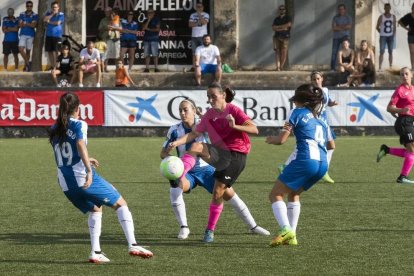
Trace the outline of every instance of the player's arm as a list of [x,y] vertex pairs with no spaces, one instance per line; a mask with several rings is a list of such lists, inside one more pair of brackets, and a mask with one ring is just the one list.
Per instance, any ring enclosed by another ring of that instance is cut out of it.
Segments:
[[403,108],[399,108],[392,104],[389,104],[387,107],[387,112],[391,113],[392,114],[407,113],[410,109],[407,107]]
[[285,124],[280,132],[278,136],[267,136],[265,142],[269,144],[277,145],[281,145],[285,143],[290,135],[292,128],[292,126],[288,123],[290,122],[285,122]]
[[181,137],[175,141],[170,143],[169,144],[168,146],[170,150],[178,146],[189,143],[193,141],[203,133],[201,133],[194,130],[193,131]]
[[252,134],[257,135],[259,132],[256,125],[250,120],[245,121],[242,125],[237,125],[235,122],[235,118],[230,114],[226,116],[226,118],[229,122],[229,126],[234,129],[239,131],[249,133],[247,134]]
[[92,181],[92,172],[91,161],[89,157],[88,153],[84,139],[78,139],[76,143],[78,151],[82,161],[85,166],[87,174],[83,188],[85,189],[89,187],[91,185]]
[[381,21],[382,17],[382,15],[380,15],[377,20],[376,29],[379,33],[380,31],[380,27],[381,23],[382,19]]
[[397,28],[396,24],[397,24],[396,20],[396,16],[394,14],[393,17],[393,35],[395,38],[396,34],[396,26]]

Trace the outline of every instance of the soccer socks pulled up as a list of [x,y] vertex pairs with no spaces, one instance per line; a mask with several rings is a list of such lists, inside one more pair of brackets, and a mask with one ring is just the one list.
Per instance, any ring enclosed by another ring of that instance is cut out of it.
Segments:
[[400,157],[404,157],[406,152],[406,149],[404,148],[389,148],[389,152],[387,152],[391,155],[397,156]]
[[100,243],[100,239],[102,224],[102,212],[90,212],[89,214],[88,221],[88,225],[90,236],[92,251],[99,252],[101,251]]
[[181,175],[180,180],[184,178],[188,171],[190,171],[194,166],[196,162],[196,158],[193,156],[187,153],[181,157],[181,159],[184,165],[184,170],[182,176]]
[[291,226],[292,231],[296,232],[296,230],[300,214],[301,209],[301,205],[299,201],[294,201],[296,202],[288,202],[287,207],[287,214],[290,226]]
[[214,231],[218,220],[223,209],[223,205],[222,203],[218,205],[217,205],[213,203],[210,204],[208,222],[207,226],[207,230],[209,230]]
[[245,201],[241,200],[237,194],[233,194],[235,195],[228,201],[232,206],[235,212],[243,221],[247,226],[251,229],[257,226],[257,225],[249,210],[247,206],[244,202]]
[[125,205],[120,207],[116,210],[119,222],[120,223],[127,240],[129,246],[136,244],[135,236],[134,231],[134,227],[132,215],[130,211],[129,210],[128,206]]
[[404,155],[404,160],[403,165],[401,171],[401,175],[408,176],[414,164],[414,153],[406,151]]
[[272,202],[272,207],[273,213],[281,229],[282,228],[286,226],[290,227],[290,225],[287,213],[287,207],[285,202],[283,201],[277,201],[273,203]]
[[332,157],[334,150],[335,149],[331,149],[327,150],[327,157],[328,167],[329,167]]
[[183,191],[181,188],[177,187],[178,188],[170,188],[170,199],[172,208],[176,218],[180,226],[188,226],[187,221],[185,203],[183,199]]

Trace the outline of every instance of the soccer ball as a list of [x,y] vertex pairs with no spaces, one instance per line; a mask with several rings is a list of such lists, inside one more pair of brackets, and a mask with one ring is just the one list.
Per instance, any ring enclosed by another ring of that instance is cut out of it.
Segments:
[[68,81],[67,79],[61,79],[58,84],[59,87],[68,87],[69,82]]
[[169,180],[175,180],[179,178],[183,173],[184,169],[184,165],[180,158],[179,158],[175,156],[169,156],[165,158],[161,161],[160,168],[161,175],[162,175]]

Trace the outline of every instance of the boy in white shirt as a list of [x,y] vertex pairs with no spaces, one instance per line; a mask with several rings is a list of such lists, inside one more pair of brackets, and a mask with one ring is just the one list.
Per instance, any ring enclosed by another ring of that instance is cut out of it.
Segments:
[[79,87],[83,87],[83,74],[86,73],[96,73],[96,87],[100,87],[100,79],[101,75],[100,64],[101,59],[100,58],[100,54],[99,50],[94,47],[94,42],[92,41],[88,41],[87,43],[87,47],[81,50],[79,64],[80,64],[79,71]]

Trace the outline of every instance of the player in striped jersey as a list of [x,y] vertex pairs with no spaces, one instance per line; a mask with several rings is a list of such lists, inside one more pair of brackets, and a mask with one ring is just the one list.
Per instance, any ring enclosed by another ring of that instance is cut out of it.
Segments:
[[58,182],[62,190],[68,199],[83,213],[89,213],[88,224],[90,234],[92,251],[89,257],[89,261],[95,263],[101,263],[110,261],[101,250],[99,238],[100,238],[102,221],[102,206],[105,205],[112,207],[116,212],[119,220],[128,242],[128,251],[131,256],[138,256],[144,258],[149,258],[153,256],[152,252],[138,245],[135,240],[133,219],[126,202],[116,189],[104,179],[97,174],[93,168],[100,166],[97,160],[89,157],[86,146],[87,142],[87,126],[86,122],[79,120],[79,106],[80,102],[78,96],[72,93],[65,93],[60,98],[59,113],[56,123],[49,129],[49,139],[54,151],[57,166]]
[[[327,151],[326,146],[328,127],[325,121],[320,117],[323,106],[323,92],[321,88],[306,84],[299,86],[295,91],[295,95],[290,99],[297,105],[291,112],[287,121],[279,136],[270,136],[266,138],[266,143],[270,144],[279,145],[284,144],[293,130],[296,140],[296,154],[294,159],[290,162],[279,176],[269,196],[271,202],[274,215],[280,227],[279,234],[274,237],[270,244],[272,246],[276,246],[284,244],[297,245],[296,232],[300,211],[300,204],[299,197],[301,193],[314,185],[326,172],[328,167],[327,160]],[[285,194],[289,200],[287,206],[284,200]]]
[[[186,210],[183,193],[188,193],[198,185],[206,189],[209,193],[213,193],[214,183],[214,173],[215,169],[200,158],[197,158],[195,166],[191,169],[181,181],[170,181],[170,195],[171,205],[177,220],[181,228],[178,235],[178,239],[186,239],[190,232],[187,222]],[[167,138],[163,145],[160,156],[164,158],[170,155],[170,151],[169,144],[175,141],[179,138],[192,131],[197,122],[196,115],[197,109],[195,103],[190,99],[184,99],[179,106],[179,111],[182,122],[175,125],[171,126],[167,134]],[[224,199],[231,204],[235,212],[243,221],[248,226],[250,234],[251,233],[269,236],[271,234],[265,229],[257,225],[248,208],[245,203],[241,200],[232,187],[225,190]],[[187,150],[189,150],[194,142],[208,143],[207,135],[203,135],[198,137],[192,142],[178,146],[176,149],[179,157],[183,156]]]

